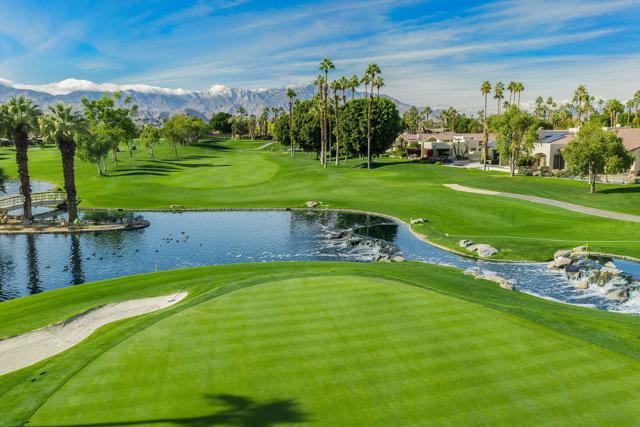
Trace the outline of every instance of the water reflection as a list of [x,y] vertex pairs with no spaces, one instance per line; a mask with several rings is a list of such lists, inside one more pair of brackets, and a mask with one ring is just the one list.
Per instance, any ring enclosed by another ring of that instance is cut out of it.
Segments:
[[70,285],[76,285],[81,284],[85,282],[83,269],[82,264],[82,254],[80,244],[81,239],[79,235],[70,235],[70,251],[69,262],[71,277]]
[[36,244],[36,235],[31,234],[25,236],[26,242],[26,263],[28,278],[28,290],[31,295],[39,293],[43,290],[40,278],[40,274],[38,254]]

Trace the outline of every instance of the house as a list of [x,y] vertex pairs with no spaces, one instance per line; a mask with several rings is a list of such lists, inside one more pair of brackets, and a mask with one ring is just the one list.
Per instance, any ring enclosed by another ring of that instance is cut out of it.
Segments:
[[573,139],[573,135],[570,131],[564,130],[537,130],[538,138],[534,145],[532,155],[536,160],[533,166],[534,171],[544,167],[555,170],[561,170],[565,168],[565,163],[561,153],[565,146]]
[[634,163],[629,171],[637,175],[640,174],[640,128],[616,128],[612,130],[618,137],[622,138],[623,143],[628,153],[634,157]]
[[[422,159],[436,158],[434,159],[445,158],[468,159],[476,161],[480,161],[483,143],[483,133],[478,133],[458,134],[450,132],[444,132],[442,133],[408,134],[408,133],[401,134],[396,141],[395,148],[407,147],[411,155],[412,148]],[[489,135],[489,157],[493,159],[494,153],[495,139],[493,135]]]
[[[562,154],[562,150],[573,140],[578,129],[569,129],[567,130],[538,130],[538,139],[534,144],[532,155],[537,159],[532,168],[538,170],[543,167],[547,167],[554,170],[562,170],[566,168]],[[602,128],[605,130],[613,132],[622,139],[623,144],[628,152],[633,156],[635,160],[630,172],[637,174],[640,173],[640,128]]]

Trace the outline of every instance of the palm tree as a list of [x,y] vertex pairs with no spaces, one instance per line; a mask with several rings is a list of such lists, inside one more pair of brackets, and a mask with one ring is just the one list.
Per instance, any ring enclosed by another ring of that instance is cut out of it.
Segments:
[[38,124],[38,117],[41,113],[33,101],[22,96],[17,97],[12,97],[10,101],[2,106],[4,127],[8,138],[14,142],[16,153],[16,160],[20,184],[20,193],[23,198],[23,219],[29,221],[33,220],[30,181],[28,169],[28,156],[29,134],[34,131]]
[[504,94],[505,86],[503,82],[500,81],[495,84],[494,91],[494,97],[497,101],[497,114],[500,115],[501,113],[501,109],[502,99],[504,98]]
[[369,96],[368,109],[367,134],[367,169],[371,169],[371,150],[372,128],[372,119],[373,97],[373,83],[376,79],[381,73],[380,67],[374,63],[370,63],[365,72],[365,79],[368,75],[368,79],[371,84],[371,91]]
[[517,96],[518,96],[517,103],[517,107],[520,108],[521,93],[525,90],[525,88],[522,82],[517,82],[516,86]]
[[484,169],[486,170],[487,166],[488,150],[488,135],[487,116],[488,96],[492,89],[491,85],[489,81],[484,81],[482,84],[480,89],[482,94],[484,97],[483,127],[483,158]]
[[360,80],[360,83],[365,85],[365,95],[368,96],[368,87],[371,82],[371,79],[369,75],[365,74]]
[[318,100],[320,104],[320,108],[318,116],[320,125],[321,142],[320,147],[320,161],[323,166],[326,160],[325,151],[325,143],[326,139],[325,134],[325,129],[323,125],[323,119],[324,111],[322,107],[322,102],[324,87],[324,78],[322,75],[318,75],[314,81],[314,84],[317,88],[317,92]]
[[349,80],[345,76],[341,76],[338,80],[339,82],[340,88],[342,92],[342,100],[345,105],[346,103],[346,91],[349,87]]
[[640,90],[639,90],[634,93],[635,108],[635,120],[640,127]]
[[452,133],[455,133],[455,127],[456,119],[458,115],[458,111],[455,108],[451,107],[450,108],[446,110],[445,115],[449,127]]
[[384,80],[382,77],[378,76],[379,77],[376,77],[372,84],[377,90],[377,96],[379,99],[380,95],[380,89],[385,86]]
[[432,108],[428,106],[423,110],[424,117],[425,115],[425,121],[428,128],[429,118],[430,116],[433,112]]
[[513,81],[512,81],[508,84],[507,89],[509,90],[510,96],[509,100],[509,104],[514,104],[515,100],[515,94],[517,90],[517,82]]
[[68,213],[70,222],[74,222],[78,218],[75,178],[74,160],[78,138],[86,131],[86,121],[82,115],[69,106],[60,103],[53,106],[49,107],[49,112],[44,116],[42,133],[45,138],[50,141],[55,142],[59,149],[61,154],[65,189],[66,192]]
[[546,117],[548,121],[551,112],[556,106],[556,104],[551,96],[549,96],[546,101]]
[[295,152],[293,140],[292,136],[293,134],[292,122],[293,104],[294,100],[297,96],[296,92],[292,88],[288,88],[286,94],[288,99],[289,107],[289,127],[290,135],[291,153],[291,157],[295,157]]
[[360,85],[360,80],[358,76],[357,75],[353,75],[348,81],[348,88],[351,89],[352,95],[352,99],[356,98],[355,97],[356,90]]
[[626,102],[627,112],[627,119],[626,123],[627,127],[629,125],[631,120],[632,110],[634,106],[634,100],[631,100],[631,99]]
[[[323,88],[322,93],[323,117],[322,123],[325,129],[325,139],[328,144],[328,149],[325,149],[325,154],[330,156],[331,144],[331,133],[328,128],[328,116],[327,112],[328,92],[329,85],[328,76],[329,71],[335,69],[334,65],[330,59],[325,57],[320,64],[319,69],[324,72],[325,76]],[[323,164],[326,168],[328,162],[324,158]]]
[[582,122],[583,105],[584,99],[588,97],[587,91],[584,85],[579,85],[577,89],[574,93],[574,96],[572,101],[575,105],[575,107],[577,118],[577,123],[579,127]]
[[339,161],[340,153],[339,154],[340,146],[340,127],[339,114],[338,99],[337,90],[343,90],[344,88],[339,80],[335,80],[331,82],[331,87],[333,94],[334,105],[336,120],[336,152],[335,161],[336,165],[339,165]]

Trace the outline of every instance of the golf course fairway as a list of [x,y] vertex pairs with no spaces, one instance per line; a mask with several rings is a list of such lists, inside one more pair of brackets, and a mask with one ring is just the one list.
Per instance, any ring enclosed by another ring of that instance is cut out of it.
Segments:
[[457,270],[418,263],[379,264],[324,263],[252,264],[197,268],[127,277],[45,293],[2,303],[0,314],[0,337],[12,336],[62,320],[101,304],[186,290],[189,297],[164,310],[106,325],[80,344],[52,358],[0,378],[0,424],[10,426],[113,426],[118,425],[191,426],[498,425],[633,425],[640,417],[640,345],[637,338],[640,321],[637,317],[563,305],[498,288],[495,284],[466,277]]

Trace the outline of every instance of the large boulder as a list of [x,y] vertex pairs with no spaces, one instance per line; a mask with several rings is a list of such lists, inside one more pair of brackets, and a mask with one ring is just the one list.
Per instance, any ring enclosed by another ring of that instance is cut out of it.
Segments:
[[477,252],[478,255],[483,258],[490,257],[498,253],[497,249],[489,245],[485,244],[477,244],[473,245],[470,245],[467,249],[472,252]]
[[572,253],[572,251],[570,250],[558,250],[560,251],[556,251],[554,255],[554,258],[566,257],[570,257]]
[[460,240],[459,245],[462,248],[467,248],[473,244],[473,242],[469,240],[465,239],[464,240]]
[[309,208],[314,208],[318,206],[319,204],[319,202],[315,201],[307,201],[306,203],[306,207]]
[[571,258],[562,256],[554,259],[554,263],[557,268],[560,269],[564,268],[572,264],[573,260]]
[[589,284],[587,280],[583,280],[579,282],[576,282],[574,285],[575,288],[585,290],[589,288]]
[[615,301],[622,302],[626,302],[629,298],[629,294],[628,290],[624,289],[616,289],[609,292],[605,295],[606,298]]
[[413,219],[413,217],[410,222],[412,224],[421,224],[425,223],[425,219],[423,218],[417,218]]

